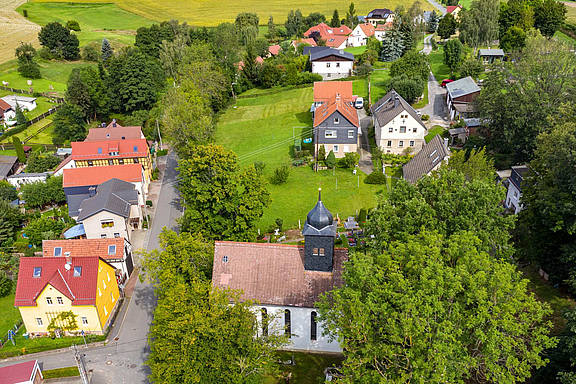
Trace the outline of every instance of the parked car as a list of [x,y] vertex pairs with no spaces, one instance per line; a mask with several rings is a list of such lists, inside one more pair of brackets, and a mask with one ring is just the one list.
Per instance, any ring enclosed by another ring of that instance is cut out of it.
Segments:
[[359,109],[363,108],[363,97],[357,97],[357,98],[354,104],[355,108]]
[[447,84],[452,82],[455,80],[448,79],[444,79],[441,84],[442,87],[446,87]]

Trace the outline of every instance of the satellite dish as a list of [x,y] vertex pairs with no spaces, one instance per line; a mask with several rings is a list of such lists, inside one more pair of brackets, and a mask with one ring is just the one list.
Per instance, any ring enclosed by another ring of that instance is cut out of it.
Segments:
[[66,265],[65,263],[65,268],[66,270],[70,270],[71,269],[71,265],[67,263]]

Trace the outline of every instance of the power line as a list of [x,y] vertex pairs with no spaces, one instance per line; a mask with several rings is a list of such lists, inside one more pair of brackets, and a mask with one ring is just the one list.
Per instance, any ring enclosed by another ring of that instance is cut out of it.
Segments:
[[[294,140],[294,136],[290,138],[284,139],[277,142],[248,153],[241,156],[239,156],[239,160],[244,160],[250,157],[265,153],[272,150],[279,148],[289,143]],[[306,133],[310,133],[313,129],[309,129],[309,130],[302,132],[300,136],[302,136],[306,134]]]

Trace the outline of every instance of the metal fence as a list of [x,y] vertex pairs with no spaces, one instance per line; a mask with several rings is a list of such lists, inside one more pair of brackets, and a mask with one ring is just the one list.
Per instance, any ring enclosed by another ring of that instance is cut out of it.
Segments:
[[[14,333],[18,333],[18,331],[22,325],[23,323],[23,321],[21,319],[13,326],[12,331],[14,331]],[[0,350],[8,341],[8,331],[0,341]]]

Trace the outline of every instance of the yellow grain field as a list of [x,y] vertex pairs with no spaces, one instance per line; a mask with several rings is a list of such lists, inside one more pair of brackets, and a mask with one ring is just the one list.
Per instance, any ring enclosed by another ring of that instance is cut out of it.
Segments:
[[0,63],[6,62],[15,58],[14,53],[17,46],[22,42],[27,43],[32,43],[37,49],[39,46],[38,37],[38,33],[41,27],[36,24],[29,21],[17,12],[15,10],[17,7],[26,2],[25,0],[0,0],[0,31],[2,31],[2,38],[0,41]]
[[[276,24],[283,24],[290,9],[299,9],[305,15],[314,12],[322,12],[330,21],[334,9],[338,8],[340,17],[344,18],[350,1],[330,2],[323,0],[296,0],[292,1],[280,0],[268,0],[264,1],[252,0],[225,0],[221,1],[213,0],[75,0],[75,2],[88,3],[114,3],[118,6],[128,11],[153,20],[160,21],[175,19],[187,22],[191,25],[202,26],[215,26],[220,23],[234,21],[236,15],[241,12],[255,12],[260,16],[260,25],[265,25],[270,15],[274,17]],[[365,0],[354,0],[355,7],[358,15],[365,15],[374,8],[388,8],[393,10],[400,4],[409,9],[414,0],[389,0],[385,1]],[[431,10],[432,6],[426,1],[420,0],[421,7],[426,10]],[[35,2],[68,2],[71,0],[35,0]]]

